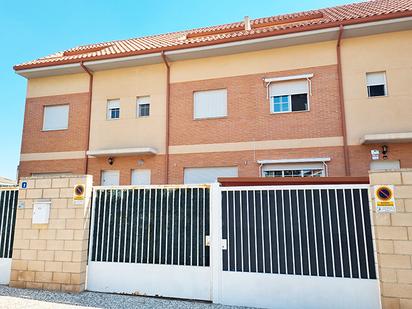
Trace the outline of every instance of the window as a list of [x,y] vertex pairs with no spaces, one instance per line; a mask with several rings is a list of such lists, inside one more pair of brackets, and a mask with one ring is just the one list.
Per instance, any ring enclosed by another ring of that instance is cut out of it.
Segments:
[[366,73],[367,87],[368,97],[372,97],[385,96],[387,95],[386,76],[385,72],[375,72],[373,73]]
[[108,100],[107,103],[107,119],[119,119],[120,117],[120,100],[116,99],[117,100]]
[[212,183],[216,182],[218,177],[238,177],[238,167],[200,167],[198,168],[184,168],[184,184]]
[[271,113],[295,112],[296,111],[309,111],[308,88],[308,82],[305,78],[305,80],[297,80],[277,82],[270,84],[270,95]]
[[119,185],[120,173],[119,171],[115,170],[103,170],[101,173],[101,185],[104,186],[114,186]]
[[133,169],[131,175],[131,185],[150,185],[151,183],[151,171],[146,169]]
[[224,89],[217,90],[201,91],[194,92],[194,119],[216,118],[223,117],[227,116],[227,91],[228,90]]
[[138,97],[137,100],[137,116],[140,117],[148,117],[150,114],[150,97],[148,96],[144,96],[146,97]]
[[264,175],[264,177],[320,177],[324,176],[323,171],[323,169],[289,169],[287,170],[267,170],[263,171]]
[[59,105],[55,106],[44,106],[43,129],[44,131],[59,130],[61,130],[68,129],[69,107],[69,105]]
[[262,167],[262,176],[265,177],[322,177],[326,175],[325,168],[326,166],[324,162],[308,162],[306,163],[289,163],[263,164]]

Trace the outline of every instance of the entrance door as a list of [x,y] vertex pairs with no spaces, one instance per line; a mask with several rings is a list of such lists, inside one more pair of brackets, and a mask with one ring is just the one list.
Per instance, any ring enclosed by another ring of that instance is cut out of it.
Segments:
[[102,171],[101,178],[101,185],[104,186],[115,186],[119,185],[119,181],[120,175],[119,171],[115,170],[104,170],[106,171]]

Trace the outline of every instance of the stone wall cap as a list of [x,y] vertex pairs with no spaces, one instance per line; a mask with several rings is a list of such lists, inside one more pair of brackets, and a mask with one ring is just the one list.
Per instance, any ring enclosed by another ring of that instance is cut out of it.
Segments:
[[402,168],[398,169],[393,169],[377,170],[371,170],[370,169],[369,174],[381,173],[396,172],[412,172],[412,168]]
[[74,175],[42,175],[36,176],[22,177],[21,176],[20,181],[24,180],[41,179],[56,179],[75,178],[85,178],[92,177],[92,175],[88,175],[82,174],[77,175],[73,174]]

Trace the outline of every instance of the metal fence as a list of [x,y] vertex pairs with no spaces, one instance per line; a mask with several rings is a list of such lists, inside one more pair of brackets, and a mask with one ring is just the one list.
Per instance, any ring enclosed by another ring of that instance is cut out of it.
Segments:
[[114,188],[97,187],[94,191],[94,205],[92,221],[92,230],[91,261],[178,265],[209,266],[210,253],[205,241],[210,229],[209,208],[210,190],[208,186],[195,187],[185,186],[172,187],[162,186],[138,187],[124,187]]
[[16,216],[16,209],[18,197],[18,190],[15,188],[1,188],[0,191],[0,258],[11,258],[12,254],[14,231],[15,222]]
[[369,208],[368,187],[352,185],[350,186],[325,186],[319,187],[301,186],[270,188],[265,187],[222,188],[222,215],[223,239],[227,239],[227,249],[223,253],[223,271],[229,271],[303,275],[370,279],[376,279],[376,275]]

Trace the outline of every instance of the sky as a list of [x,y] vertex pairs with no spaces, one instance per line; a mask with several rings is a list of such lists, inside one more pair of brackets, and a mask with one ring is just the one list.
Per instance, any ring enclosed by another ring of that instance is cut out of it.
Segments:
[[239,21],[246,15],[255,18],[295,12],[355,2],[355,0],[289,0],[285,1],[265,0],[171,0],[167,1],[163,0],[68,0],[64,1],[26,0],[0,0],[0,88],[2,111],[0,115],[0,176],[16,180],[16,171],[19,159],[23,123],[26,88],[26,79],[13,72],[13,65],[80,45],[130,38]]

